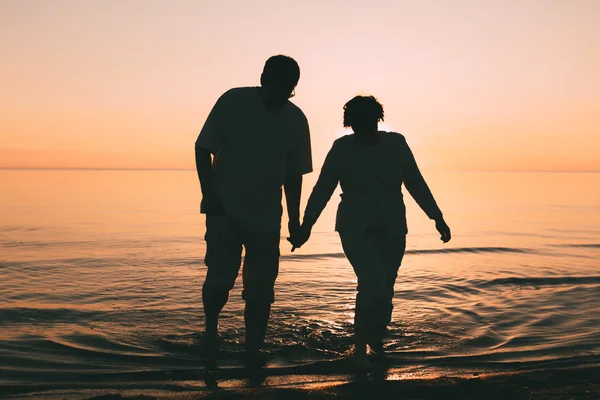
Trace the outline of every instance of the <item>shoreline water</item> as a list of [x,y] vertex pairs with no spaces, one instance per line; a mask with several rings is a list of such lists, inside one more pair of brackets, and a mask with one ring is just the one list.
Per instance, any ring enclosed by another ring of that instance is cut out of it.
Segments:
[[[445,374],[432,378],[414,377],[392,370],[380,374],[356,375],[286,375],[271,384],[260,384],[262,376],[260,372],[248,375],[243,379],[230,382],[222,387],[210,387],[194,388],[194,381],[186,381],[184,386],[154,385],[158,382],[145,382],[146,388],[109,387],[92,389],[77,388],[65,389],[50,389],[8,394],[7,400],[35,399],[54,400],[150,400],[235,399],[355,399],[368,398],[387,399],[481,399],[492,400],[497,399],[560,400],[567,399],[596,400],[600,398],[600,365],[591,367],[559,369],[544,369],[520,372],[509,372],[464,376],[458,376],[449,371]],[[261,372],[268,376],[268,369]]]
[[[503,398],[599,398],[597,380],[600,362],[599,297],[600,206],[599,175],[575,175],[564,181],[555,174],[523,175],[444,175],[430,181],[441,195],[456,228],[452,245],[442,245],[431,224],[416,205],[407,201],[410,244],[396,283],[393,318],[386,347],[392,361],[385,379],[358,380],[341,362],[352,345],[356,279],[341,250],[339,238],[333,230],[335,203],[325,211],[311,241],[299,252],[290,253],[282,231],[282,258],[266,345],[270,360],[264,379],[248,378],[240,363],[244,331],[240,278],[221,317],[222,350],[219,363],[223,370],[205,378],[200,354],[203,319],[201,289],[205,274],[202,216],[198,214],[196,178],[193,173],[153,172],[97,172],[53,172],[2,171],[3,183],[8,190],[0,211],[0,272],[4,291],[0,303],[0,399],[87,399],[104,395],[106,399],[145,395],[149,398],[298,398],[351,398],[356,393],[379,391],[393,398],[452,398],[480,398],[479,388],[507,395]],[[453,193],[461,193],[460,201],[454,201]]]

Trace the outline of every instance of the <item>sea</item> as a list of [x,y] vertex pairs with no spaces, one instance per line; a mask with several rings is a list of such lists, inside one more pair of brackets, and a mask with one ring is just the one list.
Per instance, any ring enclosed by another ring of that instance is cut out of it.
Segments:
[[[240,276],[219,321],[222,344],[217,371],[208,371],[202,360],[203,315],[201,289],[205,276],[205,220],[199,209],[201,194],[196,171],[122,170],[0,170],[0,398],[82,399],[112,393],[202,393],[245,387],[310,387],[311,383],[348,382],[353,376],[345,361],[351,353],[357,279],[343,253],[334,223],[339,194],[337,190],[314,228],[310,242],[293,252],[286,238],[287,216],[283,220],[280,270],[266,343],[267,365],[258,382],[248,378],[243,367],[243,305]],[[393,317],[386,345],[389,366],[386,380],[433,379],[445,376],[469,377],[543,370],[587,369],[600,367],[600,173],[422,171],[452,231],[452,241],[443,244],[433,224],[405,191],[408,225],[407,250],[396,282]],[[304,178],[303,207],[318,176],[316,172]]]

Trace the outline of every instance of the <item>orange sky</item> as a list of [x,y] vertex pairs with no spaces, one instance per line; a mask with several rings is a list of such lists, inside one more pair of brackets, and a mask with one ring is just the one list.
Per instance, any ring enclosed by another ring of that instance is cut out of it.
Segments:
[[479,170],[600,170],[600,1],[590,0],[442,0],[400,1],[308,0],[292,2],[275,0],[153,1],[147,0],[57,1],[0,0],[0,88],[0,167],[193,168],[193,143],[215,99],[229,87],[258,85],[263,63],[270,55],[284,53],[298,59],[302,76],[294,100],[305,112],[311,125],[316,168],[340,131],[343,104],[357,93],[375,94],[385,106],[387,126],[406,135],[422,167]]

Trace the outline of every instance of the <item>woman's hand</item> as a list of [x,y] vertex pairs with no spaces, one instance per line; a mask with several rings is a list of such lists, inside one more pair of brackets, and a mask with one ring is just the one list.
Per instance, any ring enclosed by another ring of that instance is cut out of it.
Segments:
[[444,216],[441,216],[435,219],[435,225],[437,230],[440,234],[441,235],[440,239],[445,243],[446,243],[451,240],[451,234],[449,226],[446,223],[443,217]]

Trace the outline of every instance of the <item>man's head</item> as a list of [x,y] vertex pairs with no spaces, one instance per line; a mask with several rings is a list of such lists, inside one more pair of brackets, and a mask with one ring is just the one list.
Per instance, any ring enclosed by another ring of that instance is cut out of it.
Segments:
[[383,107],[374,96],[356,96],[346,103],[344,106],[343,126],[352,128],[354,132],[359,134],[377,129],[378,122],[384,120],[384,114]]
[[265,101],[269,106],[276,107],[280,107],[284,105],[289,98],[293,97],[295,88],[299,80],[300,74],[300,70],[298,64],[293,58],[283,55],[276,55],[271,57],[266,62],[261,77],[261,86],[265,94]]

